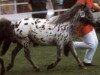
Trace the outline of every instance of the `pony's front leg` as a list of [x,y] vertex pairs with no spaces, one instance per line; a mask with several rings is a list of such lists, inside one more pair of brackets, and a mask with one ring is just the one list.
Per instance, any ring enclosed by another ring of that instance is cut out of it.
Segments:
[[4,75],[5,73],[4,61],[0,58],[1,70],[1,71],[0,75]]
[[20,50],[21,50],[23,46],[17,43],[17,46],[15,48],[12,52],[11,57],[11,61],[7,67],[7,71],[11,70],[11,69],[14,65],[14,61],[16,56]]
[[28,46],[29,46],[29,42],[28,39],[23,41],[25,41],[23,44],[25,55],[26,58],[31,64],[36,71],[39,71],[40,70],[38,66],[33,62],[31,58],[30,53]]
[[30,52],[27,46],[26,48],[25,46],[24,50],[26,59],[28,60],[36,71],[39,71],[40,70],[38,66],[33,62],[30,55]]
[[74,46],[73,45],[72,41],[71,40],[68,44],[69,46],[67,47],[70,47],[71,52],[74,57],[79,65],[82,69],[87,69],[87,68],[83,63],[78,56]]
[[2,44],[2,43],[4,39],[3,40],[0,36],[0,48]]
[[57,57],[56,61],[48,66],[47,69],[52,69],[53,68],[60,62],[62,54],[63,46],[59,45],[58,47],[57,45]]

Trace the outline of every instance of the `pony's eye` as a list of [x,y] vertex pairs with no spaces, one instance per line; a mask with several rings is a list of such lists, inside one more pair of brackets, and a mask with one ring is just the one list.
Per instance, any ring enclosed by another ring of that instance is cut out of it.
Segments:
[[81,17],[85,17],[85,13],[82,11],[81,10],[80,15]]

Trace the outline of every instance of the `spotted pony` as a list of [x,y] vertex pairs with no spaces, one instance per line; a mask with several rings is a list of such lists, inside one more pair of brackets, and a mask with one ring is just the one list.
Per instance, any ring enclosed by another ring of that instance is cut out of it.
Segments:
[[[48,66],[47,69],[51,69],[55,67],[60,61],[61,59],[62,51],[65,50],[66,47],[68,47],[68,50],[69,48],[72,54],[75,58],[78,64],[82,68],[86,69],[86,68],[79,58],[76,51],[75,50],[75,49],[72,42],[72,36],[74,33],[75,28],[79,25],[80,25],[80,21],[81,17],[80,12],[81,14],[80,9],[82,9],[84,13],[87,13],[88,10],[89,12],[89,10],[86,5],[84,8],[84,5],[75,4],[71,9],[67,11],[67,14],[52,17],[50,20],[45,19],[33,18],[26,18],[22,19],[16,23],[14,30],[15,36],[17,40],[20,43],[16,45],[18,46],[13,50],[12,54],[12,58],[10,63],[7,68],[7,70],[9,70],[13,67],[14,63],[14,61],[15,57],[22,47],[24,47],[25,56],[31,64],[36,70],[39,70],[39,68],[31,59],[30,52],[28,46],[29,48],[30,39],[32,40],[30,41],[37,43],[41,45],[52,45],[57,47],[57,57],[56,61]],[[63,22],[61,19],[62,22],[59,22],[59,20],[65,15],[67,16],[63,18],[65,18]],[[89,16],[87,14],[83,17]],[[90,14],[92,15],[91,12]]]

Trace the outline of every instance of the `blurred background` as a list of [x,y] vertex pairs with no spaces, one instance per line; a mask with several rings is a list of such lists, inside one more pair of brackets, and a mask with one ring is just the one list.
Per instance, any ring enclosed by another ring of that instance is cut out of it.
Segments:
[[[31,17],[31,14],[28,7],[28,0],[0,0],[0,18],[4,17],[12,21],[13,22],[15,22],[23,18],[27,17]],[[58,12],[59,14],[61,9],[62,10],[63,9],[62,4],[63,4],[63,0],[51,0],[54,8],[54,10],[59,10]],[[95,12],[94,15],[95,17],[99,17],[97,16],[100,15],[100,12]],[[98,3],[100,6],[100,0],[94,0],[94,2]],[[100,30],[100,26],[95,27],[98,29],[96,30]]]

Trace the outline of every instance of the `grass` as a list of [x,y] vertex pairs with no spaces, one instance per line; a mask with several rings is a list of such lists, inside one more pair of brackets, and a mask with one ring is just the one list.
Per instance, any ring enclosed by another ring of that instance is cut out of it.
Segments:
[[[97,65],[97,66],[88,67],[88,69],[86,70],[82,69],[81,70],[78,66],[75,60],[71,54],[67,57],[66,58],[63,54],[61,62],[53,69],[51,70],[47,70],[47,66],[53,62],[55,61],[56,57],[56,47],[52,46],[41,46],[33,48],[31,44],[30,49],[32,58],[40,68],[41,70],[40,72],[36,72],[32,67],[25,57],[24,58],[24,53],[23,49],[19,52],[15,60],[15,64],[11,71],[7,72],[6,71],[6,75],[100,75],[100,43],[97,49],[96,53],[93,60],[93,63]],[[14,44],[12,44],[9,51],[8,50],[7,54],[3,57],[5,62],[5,66],[7,66],[10,60],[11,55],[11,51],[13,50],[16,45]],[[85,53],[85,50],[84,49],[80,50],[82,49],[77,49],[78,54],[81,59],[82,61]],[[98,35],[99,40],[100,39],[100,35]]]

